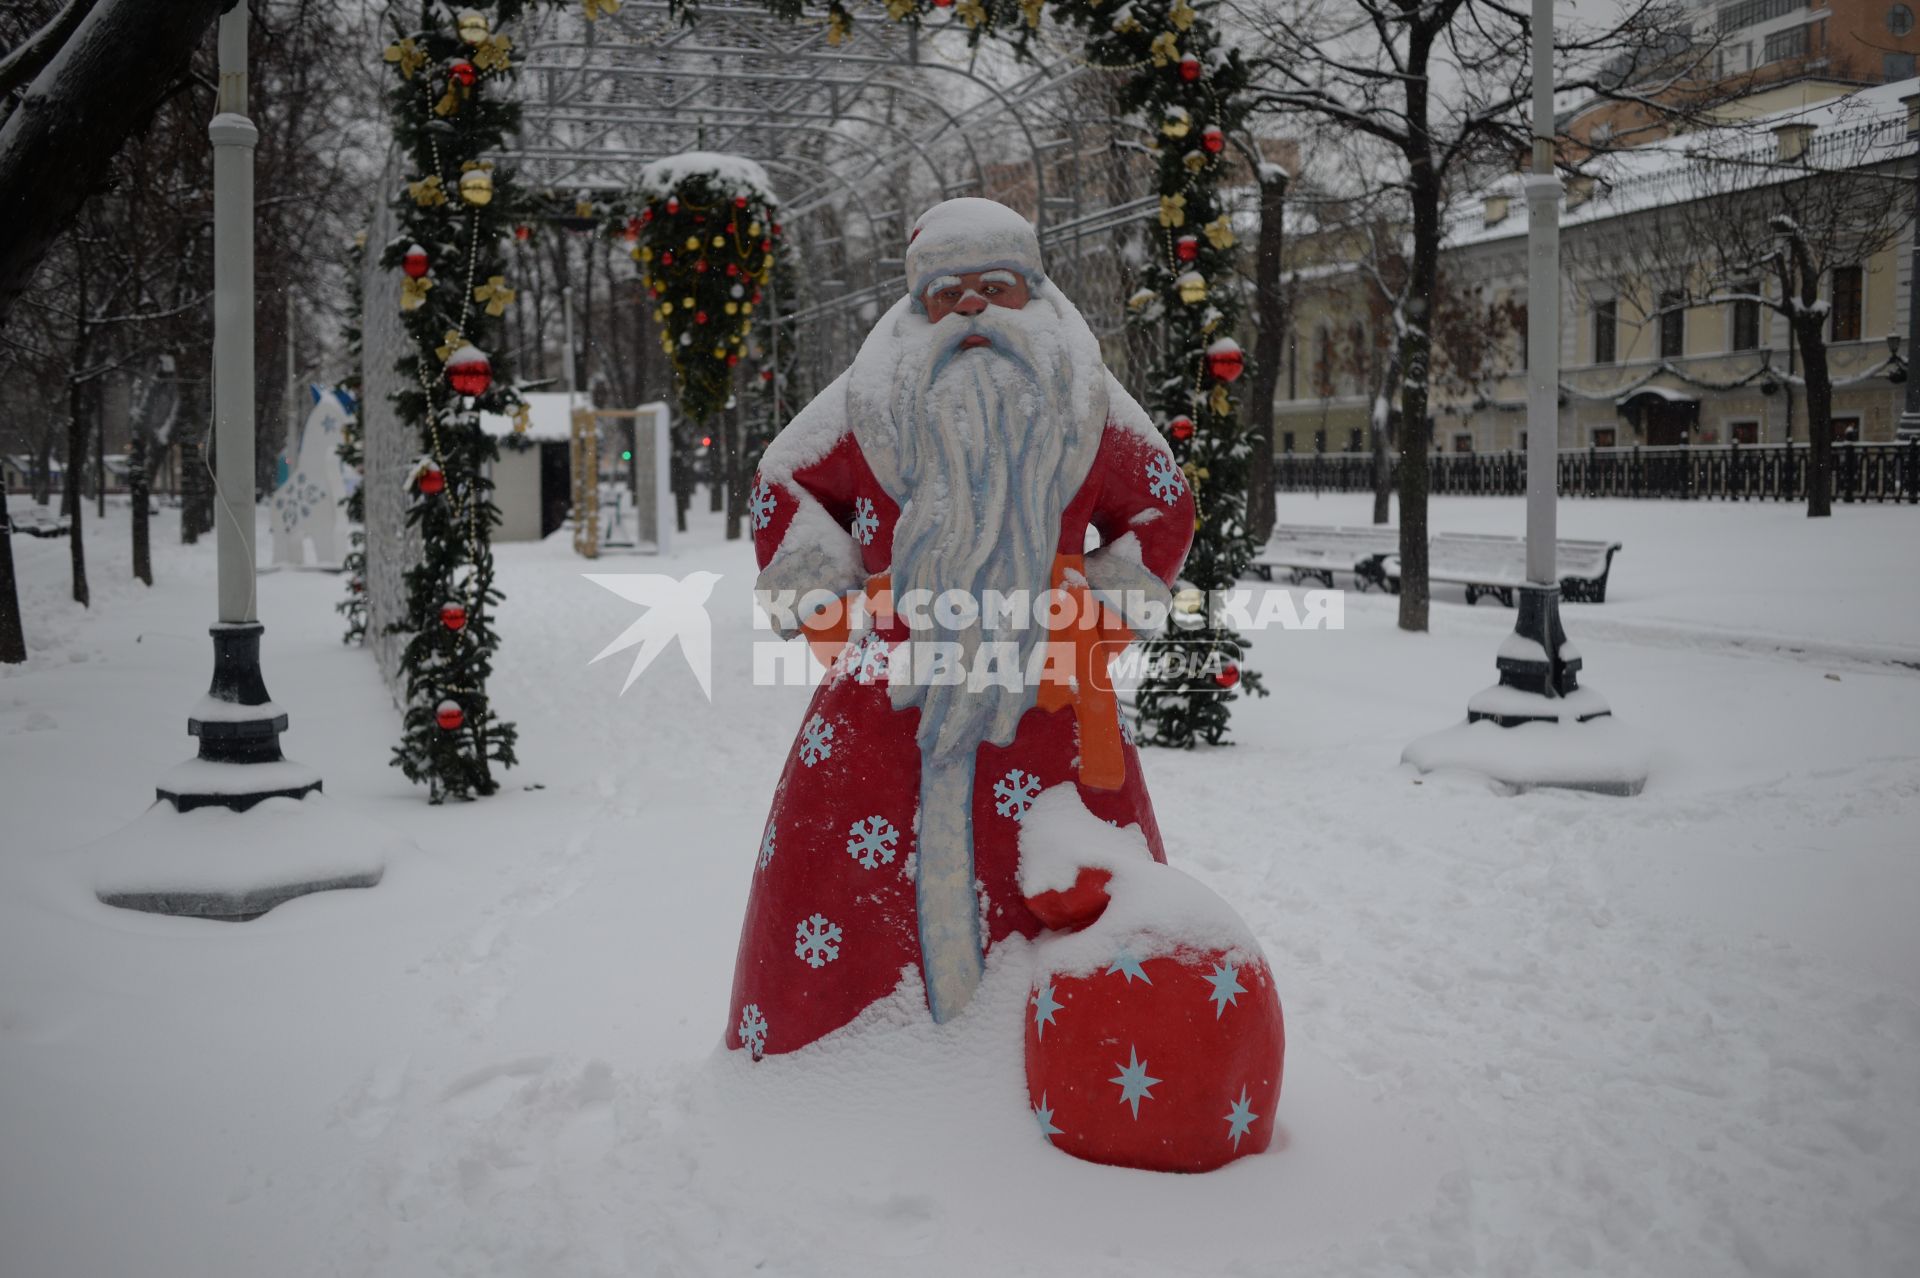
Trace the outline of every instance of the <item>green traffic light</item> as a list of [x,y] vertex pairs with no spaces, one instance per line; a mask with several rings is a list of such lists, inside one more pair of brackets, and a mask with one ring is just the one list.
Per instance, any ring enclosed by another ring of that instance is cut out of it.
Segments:
[[630,461],[633,456],[632,450],[623,450],[620,458],[624,461]]

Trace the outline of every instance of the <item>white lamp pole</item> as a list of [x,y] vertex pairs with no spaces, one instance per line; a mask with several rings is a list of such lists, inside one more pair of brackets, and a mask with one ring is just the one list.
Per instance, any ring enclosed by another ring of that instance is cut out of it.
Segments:
[[208,129],[215,156],[213,360],[218,621],[213,627],[214,667],[210,689],[190,713],[188,732],[199,739],[198,755],[163,776],[156,793],[182,811],[209,805],[243,811],[268,797],[301,797],[321,788],[319,775],[282,757],[279,739],[289,720],[268,695],[259,666],[261,626],[257,618],[255,550],[255,416],[253,152],[259,134],[248,116],[247,11],[244,0],[235,0],[218,24],[219,80],[216,113]]
[[1527,581],[1557,588],[1556,564],[1557,512],[1558,387],[1560,358],[1559,287],[1559,201],[1563,189],[1555,168],[1552,72],[1553,31],[1552,0],[1534,0],[1532,53],[1534,80],[1532,171],[1524,181],[1529,213],[1528,340]]

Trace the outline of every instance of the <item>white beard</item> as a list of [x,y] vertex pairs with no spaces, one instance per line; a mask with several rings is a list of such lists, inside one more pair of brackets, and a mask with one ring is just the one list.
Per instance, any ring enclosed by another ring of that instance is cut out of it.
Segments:
[[[1042,283],[1022,310],[991,306],[971,319],[955,313],[932,325],[919,312],[900,308],[882,321],[856,361],[850,392],[856,434],[878,478],[902,508],[893,539],[891,573],[895,600],[919,590],[931,598],[955,589],[979,602],[989,590],[1039,600],[1050,587],[1064,510],[1088,475],[1107,417],[1106,375],[1096,340],[1077,311],[1051,284]],[[917,739],[926,761],[969,760],[980,743],[1008,744],[1037,691],[1023,677],[1005,684],[929,683],[920,677],[891,684],[892,705],[922,709]],[[928,626],[914,630],[913,641],[956,643],[969,671],[983,642],[1012,643],[1023,673],[1035,647],[1047,637],[1029,610],[1009,628]],[[961,350],[960,342],[976,333],[990,338],[989,347]]]

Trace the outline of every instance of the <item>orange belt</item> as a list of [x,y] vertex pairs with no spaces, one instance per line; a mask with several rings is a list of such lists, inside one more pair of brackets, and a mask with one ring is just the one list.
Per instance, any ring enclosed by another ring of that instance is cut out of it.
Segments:
[[[1047,640],[1047,659],[1035,705],[1050,712],[1072,705],[1080,738],[1080,783],[1095,790],[1118,790],[1125,782],[1125,761],[1116,696],[1104,664],[1133,638],[1131,630],[1095,599],[1087,585],[1066,583],[1069,570],[1085,583],[1083,554],[1057,554],[1052,571],[1052,587],[1075,602],[1073,623],[1055,632],[1066,636]],[[850,636],[852,608],[846,607],[830,620],[802,623],[814,657],[829,667]],[[891,610],[889,573],[871,576],[864,590],[873,611],[882,614]]]

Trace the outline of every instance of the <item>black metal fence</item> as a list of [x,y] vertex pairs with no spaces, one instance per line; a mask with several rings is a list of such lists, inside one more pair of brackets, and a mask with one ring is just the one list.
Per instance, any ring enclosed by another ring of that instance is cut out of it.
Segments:
[[[1559,495],[1567,497],[1602,497],[1803,501],[1812,458],[1808,444],[1785,444],[1602,448],[1560,451],[1557,465]],[[1832,496],[1838,502],[1920,502],[1920,439],[1897,443],[1835,443],[1832,447]],[[1430,491],[1435,494],[1513,496],[1526,493],[1525,455],[1517,450],[1497,453],[1430,453]],[[1287,453],[1275,457],[1276,488],[1280,491],[1372,491],[1373,459],[1368,453]],[[1392,459],[1397,483],[1398,457]]]

